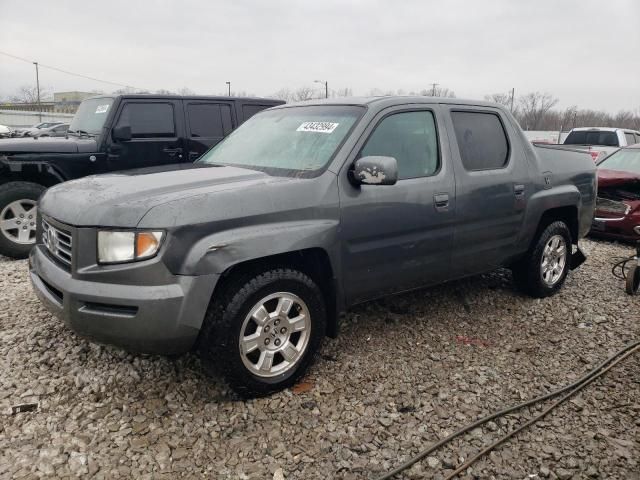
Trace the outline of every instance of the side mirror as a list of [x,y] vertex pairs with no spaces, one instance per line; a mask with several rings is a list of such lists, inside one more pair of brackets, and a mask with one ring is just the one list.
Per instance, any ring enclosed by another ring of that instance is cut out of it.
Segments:
[[121,125],[114,128],[112,132],[112,137],[114,141],[128,141],[132,139],[131,127],[128,125]]
[[367,156],[359,159],[355,162],[350,173],[350,178],[355,185],[392,185],[396,183],[398,178],[398,171],[396,159],[392,157],[380,156]]

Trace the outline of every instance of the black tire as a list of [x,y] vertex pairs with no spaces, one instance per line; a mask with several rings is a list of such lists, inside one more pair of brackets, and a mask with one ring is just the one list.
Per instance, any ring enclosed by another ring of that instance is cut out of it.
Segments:
[[640,267],[635,259],[626,273],[625,289],[627,294],[632,295],[636,294],[640,285]]
[[[520,291],[535,298],[542,298],[550,296],[554,294],[561,288],[565,281],[570,268],[572,243],[570,231],[565,223],[561,221],[555,221],[544,228],[537,238],[534,244],[523,258],[516,264],[512,267],[512,271],[515,284]],[[541,269],[543,258],[543,252],[548,242],[556,235],[560,236],[564,239],[565,245],[565,255],[564,268],[559,278],[550,285],[544,280]]]
[[[5,208],[10,204],[18,200],[37,201],[41,195],[46,189],[44,186],[30,182],[17,181],[7,183],[0,185],[0,221],[3,220],[2,214],[5,212]],[[5,232],[0,229],[0,254],[12,258],[17,259],[26,258],[35,242],[27,244],[18,243],[10,238]],[[35,218],[31,219],[35,222]]]
[[[199,340],[198,349],[207,370],[220,373],[235,392],[245,398],[264,396],[291,386],[305,373],[322,341],[326,330],[326,306],[320,289],[310,277],[299,271],[286,268],[278,268],[251,275],[230,279],[220,292],[216,294],[208,309]],[[240,337],[244,321],[255,306],[265,297],[280,292],[284,292],[295,295],[305,303],[311,320],[306,347],[299,358],[288,370],[271,377],[258,376],[245,365],[240,347]]]

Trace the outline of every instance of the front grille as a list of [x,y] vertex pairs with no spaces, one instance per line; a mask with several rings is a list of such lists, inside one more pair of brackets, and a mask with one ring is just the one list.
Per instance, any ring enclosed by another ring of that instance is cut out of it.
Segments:
[[43,242],[50,254],[65,265],[71,268],[72,260],[72,236],[70,232],[63,230],[52,225],[44,219],[42,219],[42,234]]

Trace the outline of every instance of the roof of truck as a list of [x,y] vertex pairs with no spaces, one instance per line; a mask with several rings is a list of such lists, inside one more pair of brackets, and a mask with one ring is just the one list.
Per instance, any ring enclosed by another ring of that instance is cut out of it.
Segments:
[[640,132],[639,132],[635,130],[626,128],[606,127],[576,127],[578,128],[574,128],[570,131],[602,131],[615,132],[620,131],[627,132],[640,133]]
[[218,96],[196,95],[190,95],[186,96],[180,95],[139,94],[106,94],[90,97],[88,99],[99,98],[116,98],[139,99],[149,99],[172,100],[180,99],[187,100],[212,100],[227,101],[231,100],[249,102],[281,104],[285,102],[279,99],[255,97],[240,97]]
[[438,104],[467,105],[474,106],[481,106],[497,108],[503,108],[505,107],[496,103],[478,100],[439,97],[421,96],[370,96],[368,97],[338,97],[326,99],[315,99],[292,103],[284,105],[278,108],[285,108],[292,105],[372,105],[392,106],[413,103]]

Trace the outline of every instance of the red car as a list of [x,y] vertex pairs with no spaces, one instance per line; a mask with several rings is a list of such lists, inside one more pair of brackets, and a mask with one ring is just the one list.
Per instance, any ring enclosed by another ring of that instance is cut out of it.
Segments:
[[622,148],[603,160],[598,165],[598,194],[596,211],[591,230],[593,235],[626,241],[640,241],[640,143],[629,147]]

